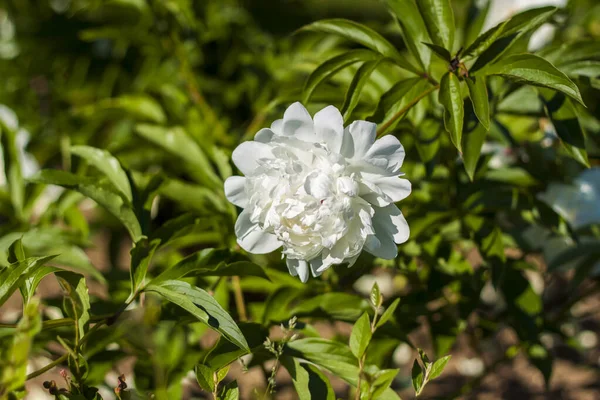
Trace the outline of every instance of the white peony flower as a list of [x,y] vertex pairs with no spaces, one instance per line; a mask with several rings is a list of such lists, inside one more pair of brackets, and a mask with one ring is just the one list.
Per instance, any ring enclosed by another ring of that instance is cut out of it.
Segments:
[[593,224],[600,224],[600,168],[592,168],[583,171],[574,181],[572,185],[557,183],[551,183],[545,192],[539,194],[538,198],[550,206],[570,224],[574,230]]
[[315,277],[333,265],[347,263],[351,266],[363,249],[380,258],[392,259],[397,256],[397,244],[405,242],[409,235],[409,228],[403,215],[394,203],[407,197],[412,190],[409,180],[399,178],[402,174],[400,170],[405,154],[403,147],[395,137],[389,135],[376,140],[376,124],[364,121],[356,121],[344,129],[342,116],[336,107],[329,106],[316,113],[313,119],[300,103],[294,103],[285,112],[283,118],[274,122],[269,129],[260,130],[253,141],[243,143],[234,150],[232,157],[235,164],[246,177],[232,176],[225,183],[225,193],[230,202],[244,209],[236,222],[235,230],[239,245],[248,252],[259,254],[269,253],[282,246],[290,273],[306,283],[310,270]]

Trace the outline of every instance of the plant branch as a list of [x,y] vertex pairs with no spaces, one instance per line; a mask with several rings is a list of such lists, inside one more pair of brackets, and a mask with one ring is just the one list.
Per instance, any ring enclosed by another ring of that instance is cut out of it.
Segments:
[[68,352],[63,355],[54,361],[48,364],[42,368],[27,375],[26,380],[29,380],[37,377],[43,374],[58,365],[64,362],[68,359],[69,355],[69,353]]
[[239,276],[232,276],[232,283],[233,287],[236,306],[240,320],[244,322],[247,321],[247,314],[243,294],[240,283],[240,279]]
[[424,92],[419,95],[400,110],[389,120],[385,124],[381,125],[377,131],[377,137],[383,135],[387,129],[408,111],[421,100],[428,95],[439,88],[439,84],[428,89]]

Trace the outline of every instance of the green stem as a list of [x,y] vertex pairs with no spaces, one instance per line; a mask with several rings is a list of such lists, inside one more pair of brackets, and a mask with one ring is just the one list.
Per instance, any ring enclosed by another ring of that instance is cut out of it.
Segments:
[[389,120],[385,124],[381,125],[377,131],[377,137],[383,135],[387,129],[415,105],[421,100],[428,95],[439,88],[439,84],[434,86],[433,86],[422,93],[410,102],[404,107],[400,110]]
[[70,353],[66,353],[54,361],[48,364],[44,367],[27,375],[26,380],[29,380],[37,377],[43,374],[58,365],[64,362],[68,359]]

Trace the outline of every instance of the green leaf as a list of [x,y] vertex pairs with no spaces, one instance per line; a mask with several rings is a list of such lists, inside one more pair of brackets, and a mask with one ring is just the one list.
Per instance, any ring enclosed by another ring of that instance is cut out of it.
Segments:
[[486,256],[491,257],[496,257],[504,262],[506,259],[503,240],[502,236],[502,232],[499,227],[495,227],[491,233],[482,240],[482,250]]
[[419,0],[416,2],[418,6],[433,43],[446,49],[452,51],[454,43],[454,34],[455,28],[453,11],[449,0]]
[[[36,298],[25,306],[23,315],[18,324],[12,336],[12,341],[7,349],[0,347],[0,357],[2,360],[2,374],[0,374],[0,394],[9,393],[20,388],[24,385],[26,380],[28,360],[33,346],[33,338],[40,332],[42,327],[41,316],[39,310],[39,301]],[[9,396],[10,399],[14,398]]]
[[440,144],[440,138],[442,129],[439,122],[432,118],[427,118],[415,129],[415,144],[420,158],[424,163],[428,163],[434,159],[439,150]]
[[79,346],[79,342],[86,332],[90,321],[90,302],[87,285],[86,286],[85,276],[68,271],[55,272],[55,275],[66,297],[65,299],[69,304],[64,306],[67,315],[76,321],[75,336],[75,347]]
[[7,259],[9,263],[15,263],[23,261],[26,259],[25,251],[22,242],[22,238],[19,238],[11,244],[8,250],[8,257]]
[[370,321],[368,313],[364,313],[356,322],[354,325],[351,333],[349,345],[352,352],[358,359],[362,358],[370,342],[372,335]]
[[152,280],[153,284],[163,281],[177,279],[190,275],[197,276],[254,276],[269,280],[271,280],[261,267],[253,263],[246,261],[239,261],[231,263],[227,263],[225,259],[230,257],[228,249],[204,249],[189,256],[183,259],[173,266],[169,268]]
[[211,368],[205,365],[200,364],[195,366],[195,373],[199,386],[204,390],[210,393],[214,392],[214,380],[213,376],[214,372]]
[[28,258],[20,262],[12,264],[0,272],[0,307],[10,296],[23,282],[29,276],[46,263],[54,258],[56,256],[48,256],[44,257],[36,257]]
[[[389,124],[398,112],[403,111],[402,115],[394,121],[395,125],[407,115],[407,111],[416,104],[415,100],[422,97],[423,93],[429,91],[431,87],[431,83],[424,79],[420,78],[412,78],[398,82],[382,95],[375,112],[368,120],[377,122],[381,125]],[[394,126],[393,124],[390,128]]]
[[473,43],[480,34],[488,15],[490,9],[491,1],[487,0],[482,1],[478,0],[471,0],[466,19],[467,26],[465,34],[464,43]]
[[321,338],[306,338],[290,342],[284,349],[284,354],[294,357],[301,358],[328,370],[334,374],[352,385],[356,385],[359,372],[357,359],[352,353],[346,344]]
[[149,265],[156,250],[160,244],[159,240],[150,241],[144,237],[134,245],[136,246],[131,249],[130,277],[132,286],[132,294],[138,293],[138,291],[142,289],[145,280]]
[[488,130],[478,120],[475,114],[472,101],[466,102],[465,117],[465,125],[463,129],[462,145],[463,151],[462,156],[466,172],[470,180],[474,180],[475,171],[479,160],[482,147],[488,133]]
[[549,19],[556,11],[557,7],[544,7],[540,8],[527,10],[514,16],[509,20],[503,22],[482,34],[467,50],[465,55],[469,55],[468,59],[478,56],[476,63],[471,67],[470,72],[474,73],[482,68],[498,59],[505,53],[522,37],[537,28]]
[[509,56],[500,60],[494,64],[488,66],[479,73],[479,75],[498,75],[519,81],[522,81],[535,86],[545,87],[556,90],[569,96],[582,104],[584,104],[577,86],[563,73],[547,61],[537,56],[530,54],[520,54]]
[[199,214],[204,215],[214,215],[215,211],[224,214],[228,212],[227,205],[223,199],[216,190],[189,183],[175,179],[165,179],[158,191],[160,195],[168,198],[178,203],[184,208],[194,211]]
[[421,392],[423,388],[425,382],[425,378],[424,373],[421,367],[416,359],[415,360],[412,369],[412,379],[413,387],[417,395],[418,396]]
[[462,152],[462,146],[461,142],[464,119],[464,104],[459,81],[457,76],[452,73],[446,73],[442,78],[440,83],[439,100],[440,104],[444,107],[444,122],[445,128],[450,134],[451,141],[461,154]]
[[543,102],[545,106],[545,111],[552,123],[566,151],[577,161],[587,167],[590,166],[586,149],[586,139],[584,130],[579,120],[575,106],[569,98],[562,94],[545,89],[539,89],[540,98]]
[[240,395],[238,386],[237,381],[233,381],[224,386],[221,392],[218,397],[218,400],[238,400]]
[[192,314],[196,318],[222,334],[230,341],[243,349],[248,349],[248,344],[239,328],[231,317],[218,303],[215,299],[202,289],[193,286],[185,282],[174,280],[168,280],[153,284],[148,285],[145,291],[150,291],[158,293],[169,301],[181,307]]
[[363,62],[372,61],[380,59],[380,55],[370,50],[360,49],[355,50],[351,50],[328,60],[321,64],[310,74],[305,83],[303,91],[303,98],[305,103],[308,103],[317,86],[329,79],[341,70],[349,66],[358,62]]
[[175,156],[185,161],[189,167],[189,173],[193,176],[200,182],[211,188],[222,188],[223,183],[214,170],[208,158],[200,147],[187,133],[183,128],[178,126],[172,127],[168,127],[146,124],[136,124],[135,131],[141,136]]
[[43,266],[33,272],[27,277],[23,283],[20,288],[21,295],[22,295],[24,304],[28,304],[32,299],[38,286],[42,279],[48,275],[62,270],[56,267],[50,266]]
[[130,204],[133,200],[131,187],[127,176],[120,164],[119,161],[106,150],[85,146],[71,146],[71,153],[79,156],[83,158],[91,165],[92,165],[104,174],[114,186],[124,197]]
[[395,378],[399,374],[399,369],[390,369],[378,371],[373,377],[373,381],[370,388],[370,397],[368,398],[377,399],[381,397],[387,389],[389,389]]
[[453,58],[450,52],[450,51],[443,47],[434,44],[428,43],[424,43],[425,45],[431,49],[433,53],[443,60],[449,62],[447,63],[451,62],[452,58]]
[[383,297],[382,297],[380,289],[377,283],[378,282],[375,282],[372,287],[370,294],[370,301],[373,307],[376,309],[380,307],[383,301]]
[[447,356],[443,357],[435,361],[432,366],[429,375],[429,380],[432,380],[440,376],[451,358],[451,354]]
[[401,56],[395,47],[378,33],[366,26],[350,20],[342,19],[329,19],[318,21],[301,28],[301,31],[312,31],[328,33],[337,35],[349,40],[360,44],[372,50],[377,53],[394,60],[400,67],[418,74],[418,70]]
[[7,183],[10,196],[10,200],[14,211],[14,215],[19,219],[23,218],[23,209],[25,193],[25,186],[23,180],[19,151],[17,147],[16,138],[17,132],[10,127],[0,117],[0,143],[2,159],[4,163],[3,167],[3,171],[6,176]]
[[474,76],[465,78],[468,87],[475,114],[483,126],[486,130],[490,130],[490,114],[488,94],[485,77],[479,77]]
[[336,400],[335,393],[332,388],[327,377],[313,365],[305,363],[301,363],[295,358],[287,356],[283,356],[280,361],[284,367],[288,370],[297,393],[299,400]]
[[376,328],[378,328],[382,326],[392,318],[396,309],[400,302],[400,298],[397,298],[390,304],[384,312],[379,320],[378,320],[376,324]]
[[107,98],[101,100],[95,104],[83,106],[75,109],[74,113],[90,119],[100,112],[115,112],[124,113],[129,116],[132,116],[139,120],[145,120],[157,123],[163,123],[167,120],[162,108],[158,102],[149,96],[140,94],[141,95],[123,95],[119,97]]
[[336,320],[353,321],[360,317],[363,312],[370,308],[368,302],[364,299],[358,296],[346,293],[335,292],[333,293],[327,293],[306,299],[298,304],[289,314],[300,317],[304,316],[321,317],[325,316]]
[[583,77],[594,78],[600,77],[600,61],[585,60],[571,63],[559,66],[560,70],[569,76],[575,77],[575,78],[583,76]]
[[264,350],[264,343],[265,339],[269,334],[268,330],[263,325],[256,323],[248,323],[240,322],[239,327],[244,336],[248,344],[249,349],[243,349],[227,340],[219,339],[215,347],[212,348],[202,363],[213,369],[221,371],[222,369],[241,357],[251,352],[255,354]]
[[126,228],[134,241],[138,241],[141,237],[141,228],[134,212],[125,202],[122,197],[111,189],[100,185],[94,179],[78,176],[64,171],[54,170],[42,170],[28,180],[38,183],[58,185],[69,189],[77,191],[95,201],[120,220]]
[[431,43],[431,39],[424,21],[420,13],[415,0],[386,0],[389,9],[401,27],[403,39],[406,46],[417,61],[418,60],[423,70],[429,70],[431,55],[431,50],[423,43]]
[[477,58],[491,46],[498,38],[502,36],[504,27],[509,22],[506,21],[490,29],[477,37],[474,42],[471,43],[464,52],[463,55],[465,59]]
[[351,115],[358,103],[364,86],[368,81],[371,75],[377,68],[382,60],[382,58],[366,62],[358,69],[349,86],[344,99],[344,102],[341,109],[345,122],[348,122]]

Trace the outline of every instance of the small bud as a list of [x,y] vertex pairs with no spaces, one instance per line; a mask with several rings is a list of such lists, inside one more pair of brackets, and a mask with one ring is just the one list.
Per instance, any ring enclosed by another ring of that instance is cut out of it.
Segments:
[[62,376],[65,380],[67,377],[67,371],[65,369],[61,369],[60,372],[61,378]]
[[43,386],[45,389],[49,389],[51,386],[51,382],[49,381],[45,381],[43,382]]

